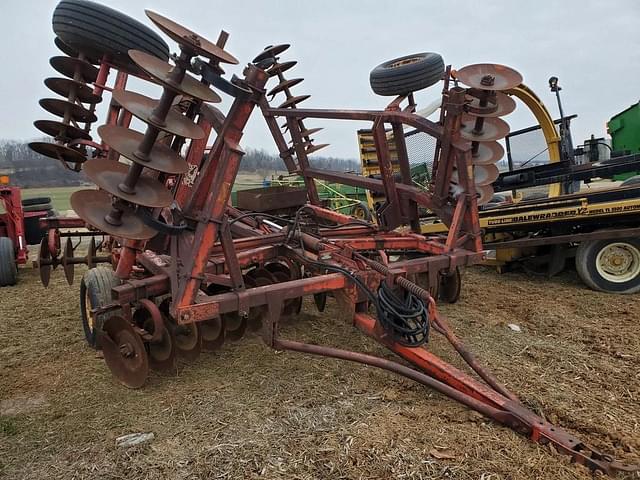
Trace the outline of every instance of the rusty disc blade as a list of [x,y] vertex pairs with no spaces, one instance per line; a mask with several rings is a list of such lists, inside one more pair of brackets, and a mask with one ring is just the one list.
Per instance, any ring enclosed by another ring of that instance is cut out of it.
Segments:
[[[278,281],[274,274],[264,268],[256,268],[247,273],[246,277],[246,283],[252,288],[261,287],[278,283]],[[263,320],[268,311],[267,307],[264,304],[256,307],[251,307],[247,321],[247,326],[250,331],[257,331],[261,329]]]
[[[147,345],[149,360],[149,365],[151,369],[158,371],[170,371],[176,368],[176,357],[177,353],[175,345],[175,337],[167,326],[163,325],[160,339],[156,342],[149,342]],[[149,319],[144,326],[145,330],[149,332],[149,328],[154,329],[153,321]]]
[[480,98],[469,96],[466,98],[470,100],[467,104],[470,114],[474,116],[487,117],[498,117],[505,116],[513,112],[516,108],[516,101],[508,95],[501,92],[495,92],[496,97],[495,99],[495,103],[490,103],[490,106],[497,107],[493,112],[487,113],[483,113],[483,107],[480,106]]
[[54,42],[57,48],[67,55],[71,57],[77,57],[79,52],[75,49],[71,47],[68,45],[58,37],[55,37]]
[[49,98],[39,100],[39,103],[42,108],[56,116],[63,117],[68,114],[70,120],[77,122],[90,123],[97,121],[97,117],[94,113],[78,104],[70,102],[66,100]]
[[129,166],[119,162],[110,162],[99,159],[95,159],[89,161],[84,164],[84,173],[99,187],[117,197],[138,205],[155,208],[168,206],[172,201],[172,194],[165,186],[154,178],[148,177],[141,175],[135,185],[135,190],[132,194],[122,191],[119,187],[124,181],[129,171]]
[[[302,131],[301,130],[301,135],[303,138],[307,138],[316,133],[323,130],[323,128],[322,127],[318,127],[316,128],[306,129]],[[290,140],[289,143],[294,143],[293,140]]]
[[103,141],[121,155],[134,162],[157,171],[172,174],[179,174],[186,173],[188,169],[188,164],[179,154],[164,144],[160,143],[155,143],[146,160],[139,158],[136,154],[138,148],[144,137],[143,134],[122,126],[112,125],[102,125],[97,130],[99,135]]
[[51,77],[44,80],[44,84],[55,93],[64,97],[69,98],[74,92],[76,97],[81,103],[96,104],[102,102],[102,97],[93,93],[93,90],[85,84],[81,82],[66,78]]
[[224,343],[225,334],[223,322],[221,317],[218,317],[200,322],[200,330],[202,338],[202,348],[207,351],[215,351],[221,348]]
[[499,174],[499,170],[495,164],[490,164],[488,165],[478,165],[473,167],[474,177],[474,183],[478,186],[490,185],[498,178]]
[[297,63],[297,61],[286,61],[288,62],[279,63],[274,65],[266,71],[269,76],[273,76],[276,75],[280,73],[283,73],[295,66]]
[[[86,83],[91,83],[96,81],[98,74],[98,70],[96,67],[85,61],[77,58],[66,56],[55,56],[50,59],[50,63],[53,68],[60,73],[65,76],[72,79],[82,81]],[[78,73],[78,77],[76,77],[76,73]]]
[[152,125],[159,129],[180,137],[196,139],[202,139],[205,134],[202,128],[173,109],[170,109],[164,124],[152,121],[150,118],[154,109],[155,109],[159,102],[153,99],[137,93],[123,90],[113,90],[112,95],[113,99],[125,109],[144,122]]
[[300,83],[305,79],[302,78],[293,78],[295,79],[285,80],[276,86],[271,90],[268,93],[269,96],[273,96]]
[[74,255],[74,251],[72,242],[70,237],[67,237],[67,239],[61,260],[66,280],[69,285],[73,285],[75,265],[72,261]]
[[280,105],[279,104],[278,108],[286,108],[294,106],[304,101],[309,98],[310,98],[311,95],[302,95],[298,96],[292,97],[288,99]]
[[277,45],[267,46],[262,52],[253,59],[252,63],[258,63],[268,58],[272,58],[280,54],[289,48],[291,44],[281,44]]
[[134,240],[146,240],[154,237],[157,233],[153,228],[149,227],[138,217],[133,212],[126,210],[123,212],[121,225],[113,225],[104,219],[112,211],[112,205],[111,198],[107,192],[98,190],[80,190],[75,192],[71,196],[70,201],[72,209],[86,222],[99,230],[116,237]]
[[57,139],[65,140],[69,141],[77,139],[92,140],[91,136],[86,132],[78,127],[53,120],[38,120],[33,123],[36,128],[44,133]]
[[506,137],[510,131],[509,126],[506,122],[498,118],[484,118],[481,132],[475,132],[475,124],[478,117],[467,114],[463,114],[462,119],[462,123],[460,132],[462,137],[467,140],[482,142],[494,141]]
[[308,155],[318,151],[326,147],[330,146],[330,144],[318,144],[316,145],[312,145],[305,150],[306,154]]
[[225,331],[224,335],[226,340],[233,341],[237,341],[241,339],[245,334],[247,329],[247,319],[241,316],[237,312],[228,313],[222,314],[222,318]]
[[476,191],[479,197],[477,202],[479,206],[487,204],[492,198],[494,194],[493,188],[489,184],[484,186],[477,186]]
[[315,306],[320,313],[324,312],[324,311],[326,307],[327,297],[327,293],[325,292],[321,292],[320,293],[316,293],[313,297]]
[[192,31],[161,15],[150,10],[145,10],[147,17],[161,30],[174,41],[180,45],[186,47],[197,54],[221,63],[238,64],[238,60],[223,49]]
[[85,155],[78,151],[64,145],[46,142],[32,142],[28,144],[30,149],[44,156],[65,162],[77,164],[84,163],[87,159]]
[[174,92],[211,103],[217,103],[221,102],[221,97],[209,87],[188,74],[185,75],[183,80],[179,84],[173,81],[171,77],[171,73],[175,67],[154,56],[138,50],[129,50],[128,54],[135,63],[150,76]]
[[52,268],[51,253],[49,249],[48,241],[46,237],[41,239],[38,260],[37,264],[41,281],[44,287],[47,287],[50,281],[50,276]]
[[513,88],[521,84],[524,78],[518,72],[511,68],[500,64],[473,64],[456,71],[455,76],[458,80],[469,87],[487,90],[505,90]]
[[117,315],[106,319],[103,325],[103,334],[101,338],[101,344],[105,362],[112,373],[121,383],[130,388],[139,388],[143,386],[148,376],[149,368],[148,356],[142,341],[131,325],[122,317]]
[[202,341],[198,325],[194,323],[184,325],[176,325],[176,327],[173,331],[176,341],[176,352],[179,357],[189,362],[195,361],[200,355],[202,348]]
[[91,236],[90,240],[89,245],[85,259],[86,259],[86,264],[88,269],[94,268],[95,266],[96,249],[95,238]]
[[[279,262],[272,262],[265,265],[265,269],[269,271],[275,278],[278,283],[290,281],[294,279],[288,266]],[[297,309],[298,298],[284,300],[283,311],[283,315],[288,316],[294,313]]]
[[476,154],[472,156],[472,165],[481,165],[494,164],[504,156],[504,149],[501,144],[495,141],[490,142],[478,142],[478,149]]

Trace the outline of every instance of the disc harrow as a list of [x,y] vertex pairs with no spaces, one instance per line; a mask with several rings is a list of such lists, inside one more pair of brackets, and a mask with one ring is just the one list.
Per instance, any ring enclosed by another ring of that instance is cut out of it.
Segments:
[[[382,368],[422,383],[537,441],[551,444],[580,464],[609,473],[638,467],[615,461],[530,411],[473,356],[439,312],[432,294],[443,275],[456,279],[450,286],[459,288],[459,268],[478,263],[483,257],[477,206],[488,200],[503,150],[498,141],[510,132],[501,117],[513,111],[514,102],[503,92],[521,83],[521,75],[506,66],[485,64],[445,70],[440,122],[433,122],[416,114],[415,92],[404,90],[382,110],[337,110],[301,108],[308,95],[294,95],[291,90],[302,82],[301,78],[286,79],[283,74],[296,65],[296,61],[279,61],[289,44],[269,46],[228,81],[220,64],[238,64],[238,60],[224,49],[229,35],[222,31],[215,43],[155,12],[146,11],[148,18],[179,46],[171,64],[132,49],[128,54],[132,62],[163,90],[158,100],[125,89],[122,80],[114,90],[112,106],[106,124],[98,129],[104,153],[82,162],[86,174],[100,189],[74,192],[70,202],[82,221],[106,236],[110,255],[102,257],[93,242],[86,257],[74,256],[74,243],[43,242],[39,263],[44,283],[58,264],[72,281],[74,264],[112,260],[118,281],[99,295],[111,301],[91,308],[94,315],[104,315],[101,344],[107,366],[118,381],[130,388],[142,388],[151,370],[171,371],[198,358],[202,350],[215,351],[247,335],[258,334],[269,347],[347,360]],[[289,173],[303,176],[308,200],[291,219],[230,208],[231,191],[244,153],[240,145],[247,122],[256,109],[262,114]],[[331,297],[355,328],[397,354],[406,364],[325,345],[313,345],[283,338],[280,329],[282,317],[297,318],[304,297],[311,297],[321,313]],[[325,147],[311,138],[321,129],[305,127],[308,118],[371,122],[380,179],[311,167],[307,156]],[[94,72],[79,52],[77,58],[54,62],[61,71],[73,67],[72,83],[48,82],[61,92],[74,90],[76,99],[45,103],[49,110],[64,114],[63,122],[38,124],[57,135],[60,146],[75,148],[69,137],[80,138],[78,121],[91,119],[76,107],[78,83],[92,78]],[[337,182],[385,194],[375,223],[359,220],[322,207],[315,181]],[[412,184],[403,129],[407,125],[437,140],[432,179],[426,191]],[[427,349],[431,336],[442,334],[479,378],[451,366]],[[432,210],[450,229],[447,235],[423,236],[419,230],[419,208]],[[218,91],[233,98],[226,116],[210,105],[221,100]],[[394,142],[401,177],[395,176],[389,142]],[[132,116],[147,124],[143,133],[128,128]],[[270,78],[279,83],[268,89]]]

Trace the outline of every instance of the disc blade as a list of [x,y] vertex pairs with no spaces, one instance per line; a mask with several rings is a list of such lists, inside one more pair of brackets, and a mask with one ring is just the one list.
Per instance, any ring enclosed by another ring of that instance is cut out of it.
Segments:
[[72,57],[77,57],[78,55],[78,51],[72,47],[68,45],[58,37],[54,38],[54,43],[58,49],[62,51],[66,55]]
[[305,79],[302,78],[295,78],[293,79],[285,80],[269,91],[267,95],[273,96],[300,83]]
[[[65,76],[72,79],[82,81],[85,83],[91,83],[96,81],[98,74],[98,70],[96,67],[85,61],[77,58],[66,56],[55,56],[50,59],[50,63],[53,68],[60,73]],[[78,74],[79,78],[76,78],[76,73]]]
[[28,144],[29,148],[38,153],[45,156],[68,163],[81,164],[87,160],[86,156],[80,152],[64,145],[47,142],[32,142]]
[[500,117],[505,116],[513,112],[516,108],[516,101],[508,95],[501,92],[495,92],[495,102],[492,106],[497,107],[494,112],[486,113],[482,113],[483,107],[480,106],[480,98],[469,96],[466,97],[470,101],[466,104],[471,115],[483,117]]
[[96,238],[92,237],[91,236],[88,249],[86,257],[86,260],[87,268],[90,269],[95,267],[96,248],[95,239]]
[[92,140],[91,136],[83,130],[72,125],[53,120],[38,120],[33,123],[36,128],[44,133],[57,139],[69,141],[77,139]]
[[72,262],[73,257],[74,253],[73,246],[70,236],[69,238],[68,236],[66,242],[61,261],[66,279],[68,284],[72,286],[74,279],[74,274],[75,266]]
[[147,240],[155,236],[158,232],[144,224],[144,222],[132,212],[126,209],[123,213],[121,225],[113,225],[107,222],[104,218],[112,211],[112,204],[110,196],[107,192],[98,190],[80,190],[73,193],[70,199],[72,209],[86,222],[99,230],[116,237],[134,240]]
[[175,337],[166,326],[163,325],[160,340],[157,342],[147,344],[149,359],[149,365],[151,369],[158,371],[171,371],[175,369],[176,365],[176,358]]
[[504,149],[501,144],[495,141],[490,142],[479,142],[476,154],[472,155],[472,165],[482,165],[493,164],[503,158],[504,154]]
[[226,51],[192,31],[165,17],[159,14],[149,10],[145,10],[147,17],[161,30],[168,36],[177,43],[198,54],[215,61],[223,63],[238,64],[238,60]]
[[314,294],[313,299],[314,297],[314,302],[319,312],[323,313],[326,307],[327,296],[327,292],[319,292],[321,293]]
[[147,353],[141,339],[126,320],[119,316],[113,316],[105,320],[101,340],[102,349],[105,361],[112,374],[123,384],[130,388],[139,388],[143,386],[148,376],[149,366]]
[[221,97],[209,87],[187,74],[179,84],[172,80],[171,75],[175,67],[164,61],[154,56],[138,50],[129,50],[128,54],[135,63],[151,77],[174,92],[210,103],[217,103],[221,102]]
[[464,139],[473,141],[484,142],[496,140],[506,137],[510,131],[509,126],[505,121],[498,118],[484,118],[481,132],[475,132],[475,126],[477,117],[467,114],[462,115],[461,135]]
[[173,331],[176,339],[176,352],[178,356],[188,362],[194,362],[199,356],[202,349],[202,343],[198,325],[194,323],[190,324],[180,325]]
[[492,164],[487,165],[479,165],[473,167],[474,179],[474,183],[480,186],[489,185],[497,179],[499,175],[499,171],[496,165]]
[[278,44],[280,45],[275,45],[267,47],[258,55],[253,59],[252,63],[258,63],[265,59],[274,57],[280,54],[289,48],[291,44]]
[[306,154],[309,155],[322,149],[326,147],[330,146],[330,144],[316,144],[318,145],[313,145],[309,147],[305,150]]
[[137,93],[118,89],[112,92],[112,96],[114,100],[133,115],[144,122],[153,126],[159,129],[180,137],[195,139],[202,139],[205,134],[202,128],[175,110],[170,109],[163,124],[151,120],[153,111],[157,106],[159,102],[153,99]]
[[225,337],[225,333],[222,318],[218,317],[218,318],[211,319],[201,322],[200,323],[200,328],[202,339],[202,349],[208,351],[215,351],[221,348],[224,343]]
[[279,75],[277,74],[283,73],[295,66],[297,63],[297,61],[286,61],[288,62],[279,63],[274,65],[266,71],[269,76]]
[[479,197],[477,202],[479,206],[485,205],[490,201],[494,194],[494,189],[489,185],[484,186],[480,186],[476,187],[476,192],[478,193]]
[[518,72],[511,68],[500,64],[474,64],[463,67],[455,72],[455,77],[461,82],[469,87],[487,90],[505,90],[516,87],[522,83],[523,78]]
[[169,206],[173,199],[171,192],[161,183],[157,180],[151,177],[141,176],[135,184],[134,193],[126,193],[119,188],[119,185],[123,183],[129,171],[129,166],[119,162],[107,162],[101,159],[96,159],[88,161],[84,164],[83,169],[85,173],[96,185],[117,197],[138,205],[155,208]]
[[38,261],[38,265],[40,278],[42,283],[44,287],[47,287],[50,281],[50,276],[52,268],[51,261],[51,253],[49,249],[48,242],[47,238],[42,238],[40,245]]
[[93,93],[93,90],[85,84],[81,82],[65,78],[51,77],[44,80],[44,84],[55,93],[61,96],[68,98],[74,95],[76,99],[83,103],[94,104],[100,103],[102,101],[102,97]]
[[241,316],[236,312],[231,313],[226,313],[222,315],[223,323],[225,330],[225,334],[224,332],[225,339],[232,341],[237,341],[241,339],[245,334],[247,329],[247,319]]
[[310,98],[311,95],[302,95],[298,96],[295,96],[288,99],[276,108],[287,108],[292,107],[304,101],[309,98]]
[[68,115],[69,119],[77,122],[88,123],[92,123],[97,121],[97,118],[95,114],[78,104],[70,102],[66,100],[49,98],[39,100],[40,106],[51,114],[58,116],[62,118]]

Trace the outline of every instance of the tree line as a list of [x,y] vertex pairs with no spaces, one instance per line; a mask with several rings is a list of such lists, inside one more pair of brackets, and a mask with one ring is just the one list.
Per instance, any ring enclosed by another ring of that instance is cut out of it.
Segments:
[[[84,175],[73,172],[67,169],[58,161],[41,155],[30,149],[27,142],[10,140],[0,141],[0,172],[5,171],[10,174],[11,184],[25,188],[40,187],[52,187],[80,185],[90,183]],[[281,158],[262,149],[253,149],[249,148],[242,159],[240,169],[244,171],[263,173],[280,172],[286,170]],[[313,167],[344,172],[356,172],[360,171],[359,162],[355,160],[330,157],[319,157],[313,156],[309,158]]]

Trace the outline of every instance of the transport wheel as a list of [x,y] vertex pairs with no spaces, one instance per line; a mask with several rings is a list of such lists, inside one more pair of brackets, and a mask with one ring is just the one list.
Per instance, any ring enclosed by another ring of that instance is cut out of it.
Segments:
[[15,285],[17,281],[17,268],[15,258],[15,253],[13,241],[7,237],[0,237],[0,287],[12,285]]
[[445,69],[443,58],[437,53],[426,52],[409,55],[384,62],[373,69],[370,74],[370,84],[372,89],[376,94],[384,96],[392,96],[403,95],[430,87],[442,79]]
[[620,187],[624,187],[634,185],[639,185],[640,183],[640,175],[637,175],[630,177],[625,180],[621,183]]
[[161,37],[148,27],[136,20],[104,5],[85,0],[61,0],[53,12],[52,25],[55,33],[67,46],[81,51],[87,55],[89,60],[94,63],[99,63],[104,55],[109,56],[111,62],[120,68],[131,71],[138,70],[128,55],[130,49],[140,50],[166,61],[169,57],[169,50],[168,46]]
[[365,202],[360,202],[353,206],[351,212],[352,216],[358,219],[367,221],[371,221],[372,217],[371,211],[368,206]]
[[33,198],[23,199],[21,203],[22,203],[23,207],[28,206],[40,204],[50,204],[51,202],[51,198],[49,197],[35,197]]
[[595,290],[614,293],[632,294],[640,291],[640,239],[630,238],[626,239],[596,240],[583,242],[579,245],[576,255],[576,267],[580,277],[586,285]]
[[95,310],[112,303],[111,289],[121,283],[115,275],[112,269],[103,266],[99,266],[91,269],[84,274],[80,286],[80,308],[82,324],[86,341],[90,347],[97,349],[101,348],[100,338],[102,333],[102,328],[105,320],[115,315],[120,315],[121,311],[120,308],[101,313],[94,313]]

